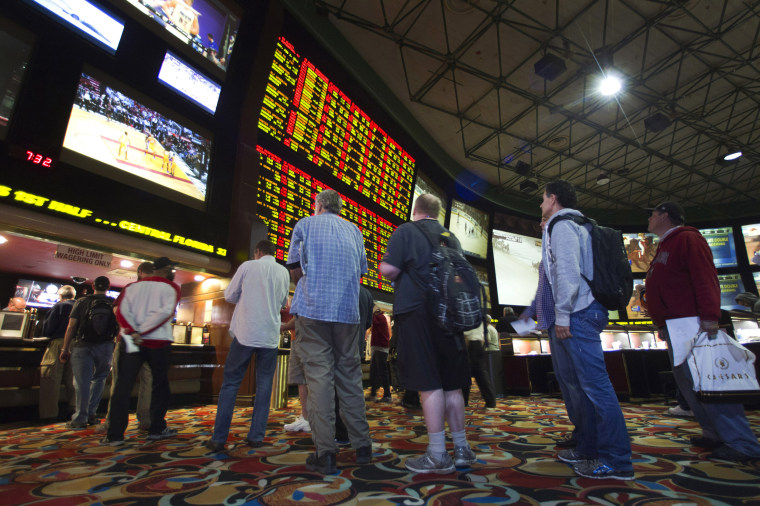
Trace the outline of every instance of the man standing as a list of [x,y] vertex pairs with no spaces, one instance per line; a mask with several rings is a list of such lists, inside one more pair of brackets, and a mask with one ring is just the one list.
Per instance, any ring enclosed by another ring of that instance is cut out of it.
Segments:
[[310,470],[329,475],[337,470],[336,462],[335,419],[334,403],[336,389],[341,401],[342,412],[352,447],[356,449],[356,462],[360,464],[370,463],[372,452],[363,393],[358,341],[360,337],[359,286],[362,274],[367,272],[366,254],[362,234],[356,226],[339,217],[343,202],[339,194],[333,190],[324,190],[315,197],[315,214],[299,221],[293,229],[288,259],[292,279],[297,283],[290,313],[296,316],[295,328],[297,337],[296,351],[303,365],[308,392],[308,415],[317,452],[307,458],[306,466]]
[[659,236],[660,240],[655,256],[648,270],[645,287],[649,315],[659,328],[660,336],[668,342],[668,352],[677,386],[703,430],[703,436],[691,438],[691,443],[698,447],[714,449],[710,458],[739,462],[760,457],[760,445],[753,434],[746,418],[742,404],[711,404],[701,402],[696,396],[693,386],[693,380],[687,363],[673,364],[673,351],[665,320],[697,316],[700,320],[700,330],[714,336],[718,332],[720,313],[720,289],[711,251],[706,241],[696,228],[684,226],[685,216],[680,204],[665,202],[653,209],[648,221],[648,231]]
[[[423,194],[416,201],[412,216],[413,222],[402,224],[391,236],[380,270],[383,276],[395,282],[394,318],[398,336],[398,365],[402,386],[408,390],[419,391],[429,441],[426,453],[420,457],[406,459],[406,468],[415,472],[444,474],[454,472],[456,466],[468,466],[477,459],[466,441],[464,418],[465,413],[462,389],[470,383],[469,366],[462,333],[447,333],[434,327],[433,319],[427,310],[424,280],[428,272],[432,249],[430,237],[440,238],[443,234],[448,238],[449,246],[461,251],[459,241],[437,221],[441,204],[438,198],[430,194]],[[446,450],[445,429],[447,421],[455,447],[454,461]]]
[[113,312],[113,299],[104,294],[111,284],[106,276],[98,276],[93,283],[94,294],[80,299],[72,308],[59,360],[65,364],[70,357],[76,395],[76,410],[71,421],[66,424],[68,429],[81,429],[99,423],[96,413],[110,368],[114,345],[113,340],[119,330]]
[[[467,344],[467,352],[470,370],[470,376],[474,377],[485,403],[485,408],[496,408],[496,403],[494,391],[490,378],[487,373],[485,346],[486,330],[483,323],[479,327],[464,332],[465,340]],[[471,383],[465,387],[463,391],[465,406],[469,406],[469,396],[471,387]]]
[[58,417],[60,390],[62,381],[67,393],[69,408],[72,412],[76,410],[75,395],[71,366],[69,362],[61,363],[59,358],[71,312],[74,306],[75,288],[69,285],[63,285],[58,292],[59,300],[50,310],[43,326],[43,335],[50,338],[50,341],[41,362],[39,398],[39,415],[41,420],[52,420]]
[[547,219],[542,244],[542,261],[554,302],[554,323],[548,330],[556,335],[556,341],[552,342],[552,355],[568,394],[567,406],[577,406],[578,416],[573,421],[572,408],[568,409],[571,419],[576,426],[577,447],[559,451],[558,459],[574,464],[573,471],[580,476],[599,479],[608,478],[627,480],[634,479],[630,442],[622,412],[606,370],[600,335],[608,321],[606,308],[593,297],[589,285],[583,278],[593,279],[593,260],[591,239],[588,226],[582,226],[569,219],[557,219],[564,215],[583,215],[575,207],[577,199],[573,186],[565,180],[556,180],[546,185],[541,206],[542,217]]
[[382,383],[384,395],[379,402],[390,402],[391,400],[389,375],[387,366],[390,336],[390,331],[387,319],[382,311],[379,307],[375,306],[372,317],[371,332],[371,354],[370,377],[371,388],[368,400],[376,401],[376,395]]
[[[119,353],[118,376],[110,402],[107,435],[100,443],[116,446],[124,443],[124,433],[127,427],[130,395],[136,376],[145,361],[149,364],[153,376],[148,440],[161,440],[176,435],[177,431],[166,426],[165,415],[168,408],[170,392],[168,376],[170,349],[173,339],[171,321],[180,298],[180,288],[173,282],[176,263],[164,256],[155,261],[153,275],[126,286],[122,292],[115,313],[122,330],[122,339],[118,344],[121,348]],[[140,348],[131,354],[127,352],[125,339],[129,339]]]
[[268,239],[257,242],[254,251],[254,260],[241,264],[225,291],[225,300],[236,305],[229,329],[232,340],[225,364],[223,385],[220,390],[213,436],[205,445],[209,450],[217,452],[223,450],[228,437],[233,412],[238,391],[252,357],[255,353],[256,392],[250,427],[246,442],[250,447],[257,448],[262,446],[268,417],[273,379],[276,367],[281,323],[280,310],[287,305],[290,277],[287,269],[277,263],[274,257],[274,247]]

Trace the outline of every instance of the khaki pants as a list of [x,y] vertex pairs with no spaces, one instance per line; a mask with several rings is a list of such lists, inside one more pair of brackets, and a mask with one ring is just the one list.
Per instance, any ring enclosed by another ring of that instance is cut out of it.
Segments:
[[70,362],[60,363],[59,358],[64,339],[60,338],[50,342],[43,356],[40,367],[39,412],[40,419],[58,418],[59,412],[60,389],[62,382],[66,390],[66,394],[69,407],[69,411],[73,412],[75,408],[75,392],[73,382],[73,376]]
[[[139,425],[146,427],[150,425],[150,409],[152,386],[153,380],[151,370],[147,362],[144,362],[137,376],[138,386],[138,390],[136,414]],[[122,346],[117,344],[114,350],[112,362],[111,382],[111,386],[108,407],[108,412],[106,416],[107,421],[111,410],[111,402],[118,376],[118,361]]]

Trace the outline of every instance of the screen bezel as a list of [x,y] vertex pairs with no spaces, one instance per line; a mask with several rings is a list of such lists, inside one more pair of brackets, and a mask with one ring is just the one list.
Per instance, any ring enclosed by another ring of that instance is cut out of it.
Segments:
[[[215,115],[221,93],[222,85],[211,79],[171,51],[167,50],[163,59],[156,78],[158,82],[187,101],[198,107],[211,115]],[[219,90],[216,99],[213,109],[209,108],[203,103],[184,92],[166,80],[161,78],[161,74],[167,61],[168,56],[174,58],[182,65],[186,67],[211,83],[217,86]]]

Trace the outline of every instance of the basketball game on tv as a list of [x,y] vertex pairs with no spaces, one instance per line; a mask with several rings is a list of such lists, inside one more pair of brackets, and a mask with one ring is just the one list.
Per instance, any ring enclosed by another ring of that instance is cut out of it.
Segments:
[[86,74],[82,74],[66,132],[63,147],[114,168],[120,172],[88,169],[108,177],[125,182],[124,176],[129,175],[147,180],[166,189],[176,192],[201,202],[205,202],[211,145],[211,141]]

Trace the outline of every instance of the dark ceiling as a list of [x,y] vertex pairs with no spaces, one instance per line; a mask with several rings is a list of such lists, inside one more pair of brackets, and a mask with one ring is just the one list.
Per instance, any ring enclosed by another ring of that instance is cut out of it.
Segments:
[[[572,181],[579,193],[579,207],[603,221],[644,224],[639,210],[665,200],[681,201],[691,219],[717,222],[758,214],[760,90],[760,1],[504,0],[285,0],[289,9],[372,92],[372,77],[379,77],[387,89],[373,92],[425,149],[431,152],[441,168],[488,199],[512,209],[535,214],[544,182],[559,177]],[[622,92],[610,100],[596,90],[601,71],[620,73],[625,83]],[[534,65],[549,54],[564,62],[566,70],[550,80],[537,76]],[[719,153],[738,148],[745,154],[736,164],[717,164]],[[537,183],[538,190],[522,191],[520,184],[527,180]],[[609,175],[609,183],[597,184],[599,174]]]

